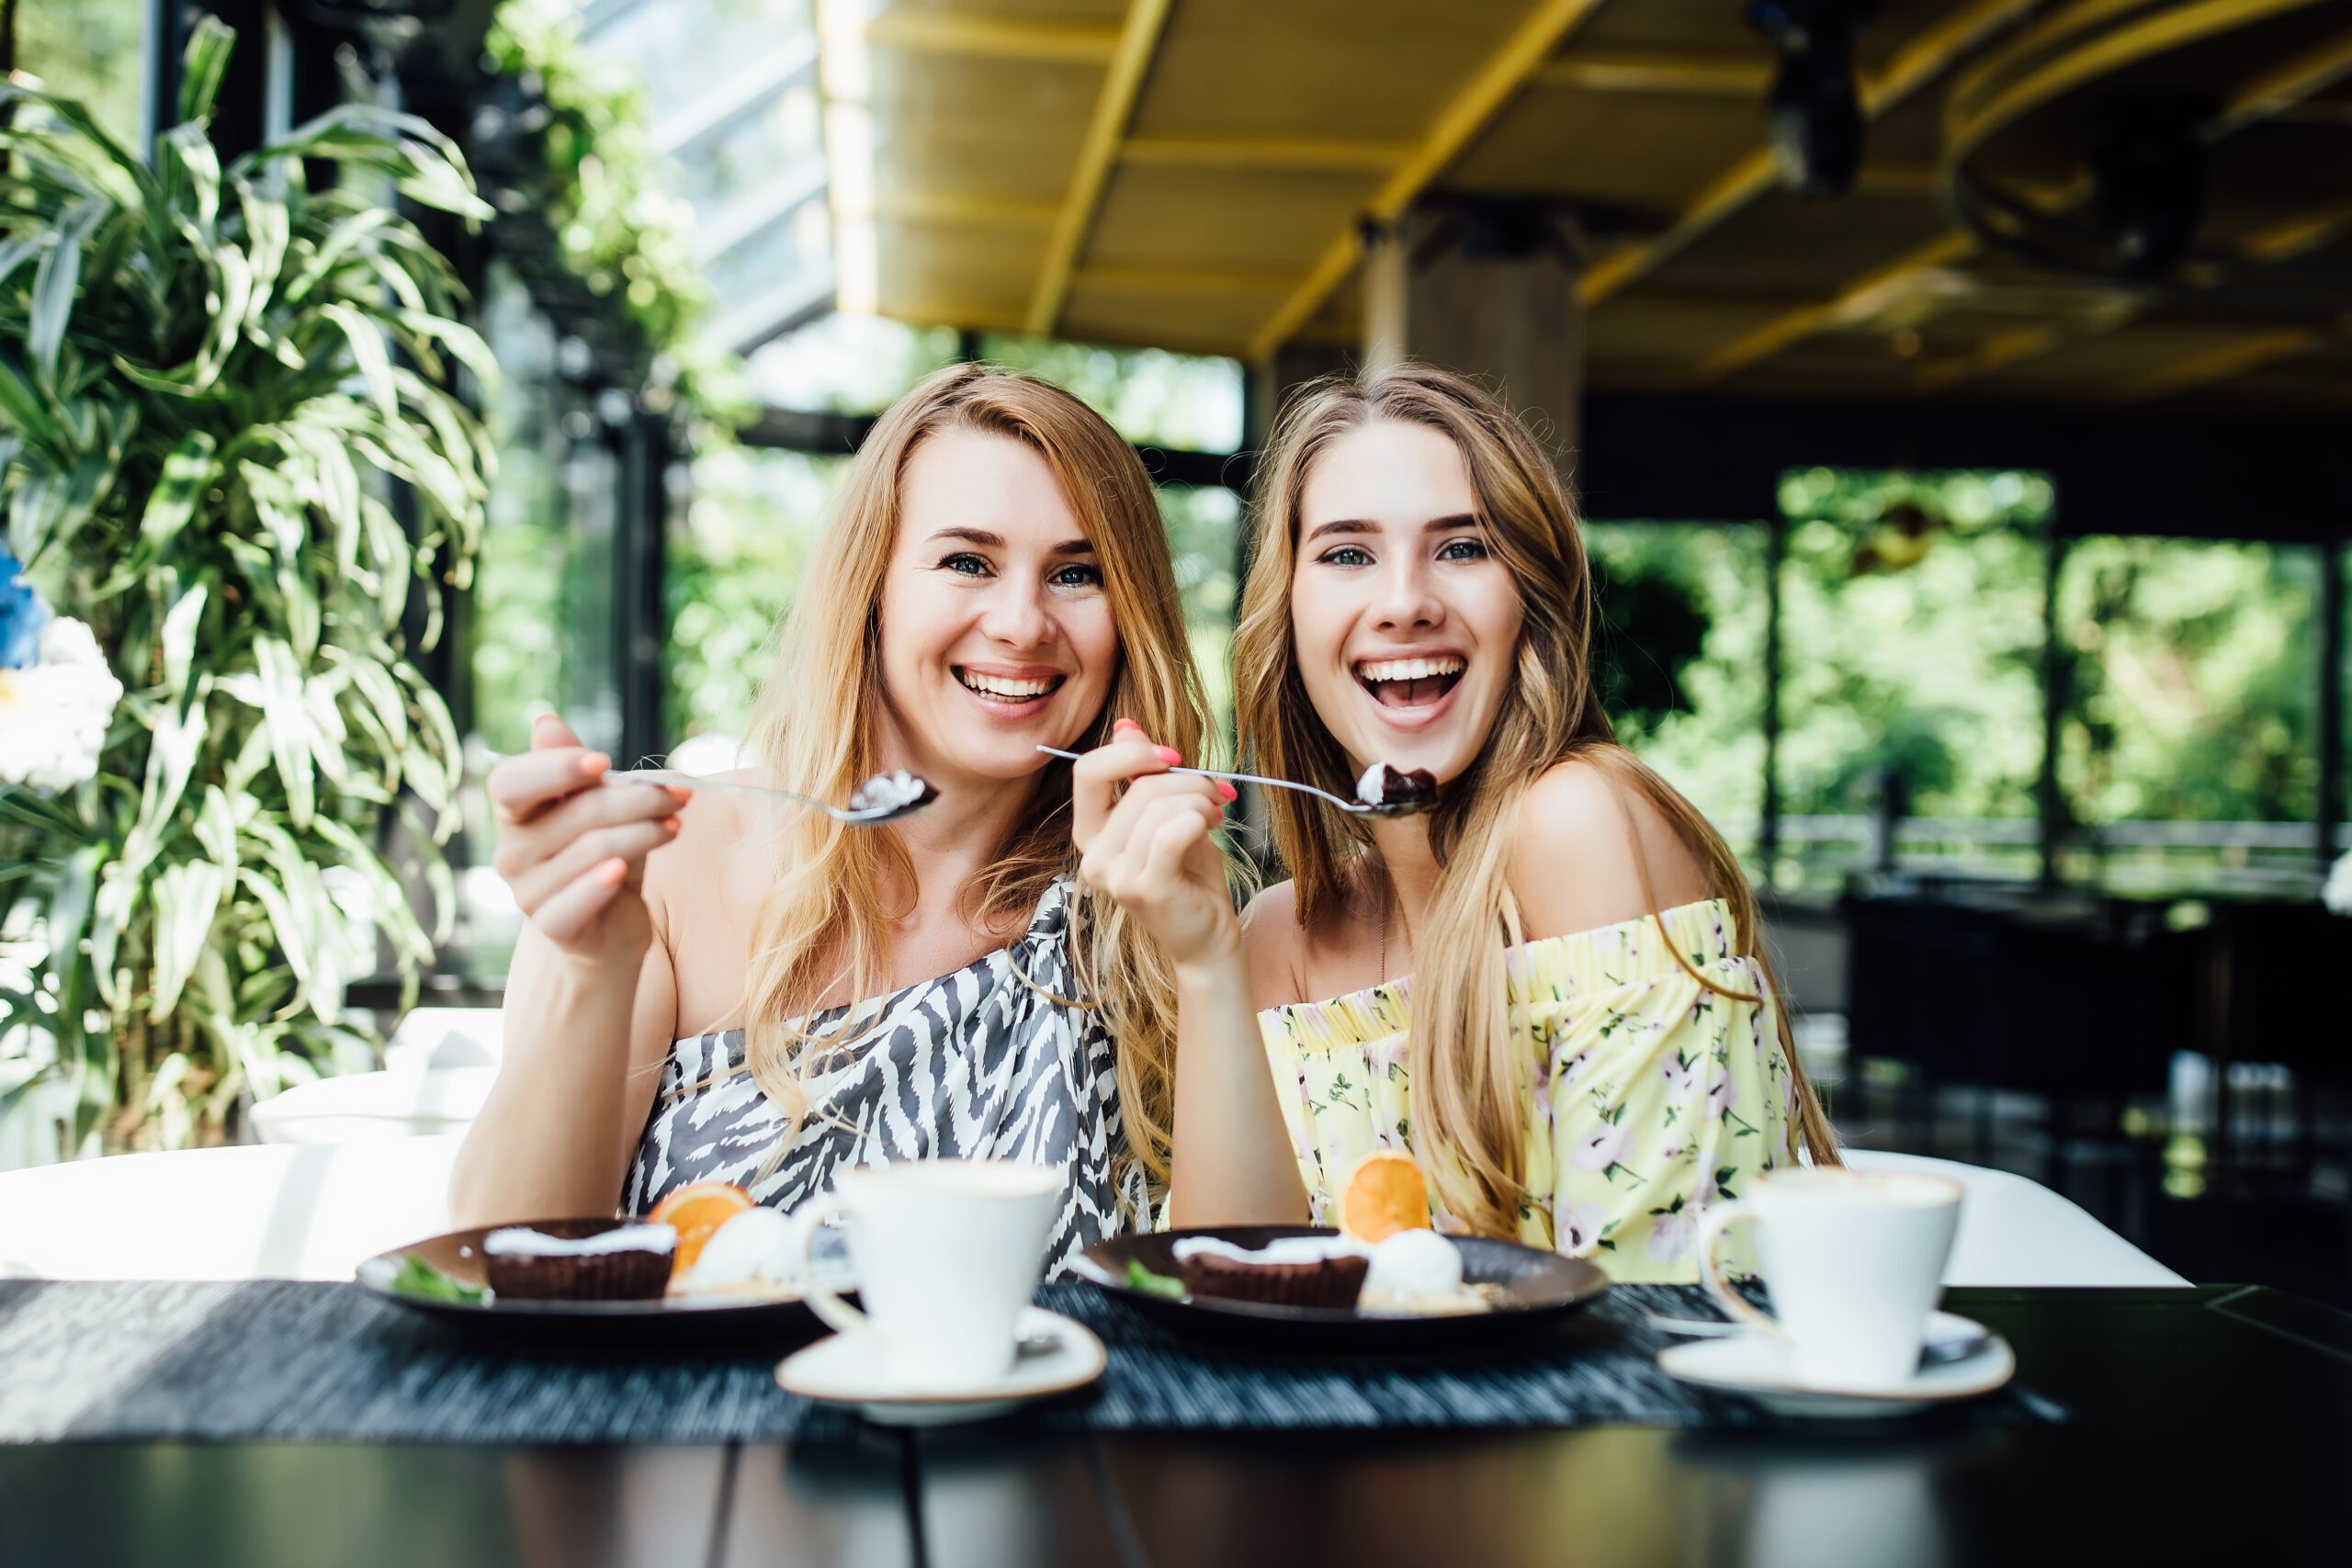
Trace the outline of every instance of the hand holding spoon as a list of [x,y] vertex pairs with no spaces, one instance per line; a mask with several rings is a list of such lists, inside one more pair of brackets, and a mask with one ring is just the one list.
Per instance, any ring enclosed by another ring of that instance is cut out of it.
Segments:
[[604,775],[605,783],[647,783],[675,788],[742,794],[777,798],[820,811],[836,820],[851,826],[879,825],[909,815],[938,798],[938,791],[925,781],[902,770],[874,775],[854,789],[846,808],[788,791],[686,775],[659,769],[609,772]]
[[[1306,784],[1259,775],[1172,765],[1170,773],[1284,788],[1312,795],[1349,813],[1385,818],[1408,816],[1430,809],[1436,803],[1436,780],[1425,770],[1399,771],[1382,761],[1369,766],[1357,784],[1357,798],[1351,800]],[[1081,754],[1039,744],[1038,751],[1076,761]]]

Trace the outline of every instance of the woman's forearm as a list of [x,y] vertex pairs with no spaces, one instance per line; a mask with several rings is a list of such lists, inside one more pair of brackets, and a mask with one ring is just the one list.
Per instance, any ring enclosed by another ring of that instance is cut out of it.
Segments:
[[1250,999],[1252,992],[1245,961],[1238,951],[1205,964],[1177,967],[1178,1037],[1170,1224],[1177,1226],[1305,1223],[1309,1211]]
[[630,1060],[631,1021],[643,964],[625,959],[597,961],[564,953],[527,930],[516,953],[504,1003],[505,1054],[494,1084],[457,1158],[451,1190],[453,1219],[459,1226],[610,1213],[620,1192],[627,1153],[619,1136]]

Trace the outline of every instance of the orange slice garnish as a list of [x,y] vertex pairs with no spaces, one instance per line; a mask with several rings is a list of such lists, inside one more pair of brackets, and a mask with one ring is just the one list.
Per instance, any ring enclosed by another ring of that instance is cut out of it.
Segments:
[[1423,1174],[1412,1155],[1400,1149],[1375,1149],[1364,1156],[1351,1168],[1340,1195],[1338,1220],[1342,1233],[1368,1245],[1375,1245],[1404,1230],[1432,1228]]
[[725,1181],[696,1182],[675,1190],[660,1201],[646,1217],[650,1223],[670,1224],[676,1229],[678,1237],[673,1261],[673,1276],[693,1266],[710,1236],[728,1221],[754,1206],[754,1201],[741,1189]]

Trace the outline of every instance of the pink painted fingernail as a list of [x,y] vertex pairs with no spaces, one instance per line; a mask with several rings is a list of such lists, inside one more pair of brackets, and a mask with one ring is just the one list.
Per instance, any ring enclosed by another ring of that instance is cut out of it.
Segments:
[[1238,789],[1228,781],[1217,780],[1216,785],[1224,800],[1229,804],[1238,798]]
[[682,823],[678,818],[673,816],[665,819],[662,824],[666,831],[673,836],[681,830]]
[[1153,749],[1160,761],[1171,766],[1179,764],[1182,761],[1182,753],[1178,750],[1165,746],[1158,746]]
[[609,767],[610,758],[601,753],[589,753],[582,758],[580,766],[583,774],[590,776],[598,775]]
[[1121,716],[1114,721],[1114,730],[1125,729],[1140,729],[1140,726],[1130,717]]

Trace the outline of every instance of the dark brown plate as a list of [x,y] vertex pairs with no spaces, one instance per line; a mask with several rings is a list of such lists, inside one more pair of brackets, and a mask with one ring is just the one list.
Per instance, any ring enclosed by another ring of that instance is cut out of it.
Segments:
[[1177,1333],[1233,1343],[1347,1353],[1451,1350],[1486,1347],[1548,1325],[1592,1301],[1609,1287],[1607,1276],[1592,1263],[1509,1242],[1475,1237],[1451,1237],[1463,1253],[1465,1282],[1500,1286],[1505,1300],[1489,1312],[1450,1316],[1404,1317],[1366,1314],[1357,1311],[1298,1308],[1207,1297],[1175,1300],[1133,1289],[1125,1283],[1130,1259],[1162,1276],[1178,1276],[1173,1245],[1189,1236],[1215,1236],[1252,1251],[1279,1237],[1338,1235],[1329,1227],[1272,1225],[1216,1227],[1122,1235],[1085,1248],[1080,1276]]
[[[758,1344],[784,1348],[809,1342],[827,1331],[803,1301],[677,1301],[573,1302],[500,1299],[484,1303],[446,1302],[391,1290],[390,1282],[408,1256],[414,1255],[460,1282],[480,1287],[484,1281],[481,1242],[493,1225],[453,1232],[388,1251],[360,1265],[356,1277],[361,1288],[446,1325],[514,1342],[555,1346],[689,1352]],[[522,1222],[536,1230],[567,1238],[593,1235],[628,1222],[598,1218]]]

